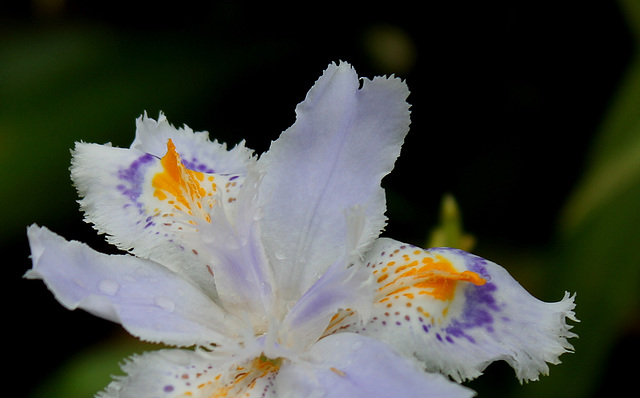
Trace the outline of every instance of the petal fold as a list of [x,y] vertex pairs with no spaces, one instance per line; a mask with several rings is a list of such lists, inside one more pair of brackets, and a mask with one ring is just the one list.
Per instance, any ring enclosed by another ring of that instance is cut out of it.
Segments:
[[387,342],[406,355],[414,355],[425,363],[429,371],[442,372],[458,381],[475,378],[493,361],[504,360],[514,368],[520,381],[537,380],[540,374],[548,374],[548,363],[559,364],[559,356],[573,349],[567,338],[576,337],[566,319],[576,320],[574,312],[574,298],[567,295],[558,303],[545,303],[533,297],[499,265],[457,249],[439,248],[425,250],[389,239],[377,240],[365,261],[378,283],[372,319],[360,332]]
[[287,334],[281,337],[285,346],[303,349],[325,336],[336,332],[345,322],[358,323],[369,318],[373,300],[373,279],[367,269],[360,264],[362,260],[357,249],[358,242],[366,223],[366,218],[360,207],[356,206],[348,211],[345,215],[349,229],[349,242],[344,254],[308,289],[289,311],[283,322],[283,329]]
[[263,226],[265,247],[275,271],[278,284],[291,292],[288,300],[295,300],[315,282],[344,251],[348,234],[343,211],[355,205],[361,205],[369,221],[358,248],[367,248],[384,226],[386,205],[380,181],[392,169],[409,126],[409,106],[406,101],[409,92],[404,82],[396,78],[359,79],[352,67],[343,63],[330,65],[296,109],[297,121],[276,140],[258,162],[265,174],[261,189],[261,205],[264,210]]
[[184,278],[157,263],[127,255],[107,255],[95,251],[84,244],[74,241],[68,241],[45,228],[33,225],[28,228],[28,235],[32,256],[33,267],[25,276],[31,279],[42,279],[61,304],[71,310],[80,308],[100,317],[119,323],[133,335],[147,341],[182,346],[218,344],[228,345],[234,343],[228,330],[234,330],[235,322],[206,295]]
[[203,225],[198,237],[206,247],[212,258],[212,268],[220,300],[229,312],[240,314],[253,324],[257,335],[264,333],[268,324],[277,313],[274,300],[275,296],[273,273],[260,239],[261,233],[259,221],[262,213],[256,200],[261,175],[252,167],[231,209],[223,210],[227,203],[221,203],[215,206],[210,224]]

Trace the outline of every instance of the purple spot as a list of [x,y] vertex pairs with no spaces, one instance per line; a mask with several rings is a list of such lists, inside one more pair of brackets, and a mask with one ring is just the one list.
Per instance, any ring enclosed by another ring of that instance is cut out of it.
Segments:
[[171,385],[166,385],[163,389],[164,392],[170,392],[174,391],[174,387]]
[[143,212],[141,203],[136,199],[141,195],[144,178],[143,169],[157,158],[148,153],[143,155],[130,164],[129,168],[121,169],[118,173],[118,177],[123,182],[115,187],[119,191],[138,207],[141,213]]
[[422,328],[427,334],[429,331],[429,330],[428,326],[423,324],[422,327]]
[[[488,282],[481,286],[469,284],[465,290],[465,305],[461,316],[457,319],[453,319],[451,323],[445,330],[446,333],[454,337],[467,339],[470,343],[475,343],[475,339],[465,332],[475,328],[485,328],[488,332],[493,332],[494,313],[500,312],[500,308],[494,296],[497,289],[496,285],[490,282]],[[491,279],[486,268],[486,260],[466,252],[455,249],[436,249],[436,251],[448,251],[464,257],[468,269],[480,275],[486,279]]]
[[207,166],[206,164],[200,163],[194,158],[190,161],[184,159],[180,159],[186,168],[192,170],[207,173],[215,173],[215,171]]

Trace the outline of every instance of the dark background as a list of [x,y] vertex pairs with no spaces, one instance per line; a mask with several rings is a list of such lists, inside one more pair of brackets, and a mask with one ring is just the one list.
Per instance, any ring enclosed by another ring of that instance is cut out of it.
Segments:
[[[331,61],[348,60],[364,78],[393,73],[407,80],[411,93],[412,127],[394,171],[387,179],[390,220],[386,235],[423,246],[430,228],[436,223],[441,195],[452,192],[459,202],[467,230],[476,236],[475,252],[506,266],[529,290],[545,300],[558,300],[563,290],[548,293],[536,271],[536,261],[557,246],[558,216],[584,171],[596,134],[635,51],[624,8],[611,1],[588,2],[445,2],[337,3],[201,2],[52,1],[10,2],[0,4],[0,140],[2,209],[7,219],[0,228],[2,252],[9,255],[2,300],[7,303],[10,355],[13,382],[30,390],[76,353],[118,335],[119,327],[82,313],[65,311],[40,282],[22,280],[21,275],[30,267],[25,230],[30,223],[45,225],[67,238],[85,241],[100,251],[115,252],[83,222],[68,175],[69,150],[77,140],[128,146],[133,139],[135,118],[146,110],[154,119],[162,110],[173,124],[209,131],[212,138],[234,144],[243,139],[260,154],[295,120],[294,108]],[[626,370],[615,353],[639,349],[625,339],[638,334],[635,326],[617,337],[604,362],[598,364],[587,396],[596,396],[613,383],[619,387]],[[512,372],[501,365],[491,366],[486,382],[473,384],[483,398],[517,384]]]

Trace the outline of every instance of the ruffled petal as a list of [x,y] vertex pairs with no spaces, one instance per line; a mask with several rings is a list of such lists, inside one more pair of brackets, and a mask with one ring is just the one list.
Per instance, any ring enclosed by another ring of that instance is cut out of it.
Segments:
[[[184,150],[176,146],[172,137],[164,142],[165,150],[157,156],[154,145],[135,144],[135,148],[155,150],[150,153],[134,149],[124,149],[94,144],[77,143],[74,151],[71,171],[73,180],[82,198],[80,204],[87,221],[93,223],[98,231],[107,234],[109,242],[140,257],[151,259],[187,276],[196,283],[212,297],[216,296],[212,275],[211,257],[207,251],[207,246],[198,237],[203,225],[210,223],[214,205],[220,210],[232,207],[243,180],[243,174],[217,174],[192,170],[186,166],[179,153]],[[214,148],[210,151],[221,158],[220,163],[233,171],[246,172],[246,160],[240,161],[237,154],[228,154],[221,145],[207,141],[205,135],[183,130],[175,130],[165,122],[158,124],[159,135],[164,136],[175,132],[178,144],[184,144],[187,155],[196,143],[203,148]],[[138,122],[145,125],[156,123],[148,118]],[[145,136],[148,142],[153,136],[147,127]],[[224,162],[225,154],[234,161]]]
[[309,362],[283,364],[275,384],[279,398],[315,397],[334,398],[352,397],[357,398],[385,398],[389,397],[420,398],[473,397],[474,391],[448,380],[444,376],[423,372],[416,360],[397,355],[391,347],[378,340],[351,333],[340,333],[322,339],[309,350]]
[[238,324],[216,305],[210,298],[181,276],[154,262],[127,255],[106,255],[95,251],[84,244],[74,241],[68,241],[45,228],[33,225],[28,228],[28,236],[32,255],[33,267],[25,276],[31,279],[42,279],[60,303],[69,309],[81,308],[95,315],[121,324],[131,334],[147,341],[182,346],[218,344],[229,345],[235,344],[232,336]]
[[325,272],[345,250],[347,232],[344,211],[355,205],[362,205],[368,221],[358,246],[362,250],[368,246],[385,225],[385,196],[380,184],[382,177],[391,171],[409,125],[409,106],[406,101],[409,92],[405,84],[397,78],[360,79],[348,64],[330,65],[296,109],[297,120],[271,147],[258,161],[265,174],[261,189],[260,201],[264,209],[263,227],[265,247],[275,271],[278,284],[289,291],[288,300],[295,300]]
[[166,349],[147,353],[133,357],[122,366],[127,376],[117,377],[103,392],[98,394],[97,398],[138,398],[142,397],[155,398],[205,398],[218,397],[275,398],[274,382],[279,368],[278,362],[258,358],[239,364],[234,363],[233,358],[221,356],[205,351],[192,351],[173,349]]
[[548,373],[548,363],[557,364],[561,354],[573,350],[567,339],[576,336],[566,322],[567,318],[574,320],[574,298],[567,295],[558,303],[545,303],[534,298],[499,265],[457,249],[437,248],[427,251],[389,239],[378,239],[365,260],[377,282],[374,312],[370,322],[359,332],[388,342],[406,355],[414,355],[425,363],[428,371],[440,371],[459,381],[476,377],[493,361],[505,359],[515,370],[520,381],[537,380],[539,375]]
[[208,132],[195,132],[186,125],[181,128],[176,128],[169,123],[161,112],[157,121],[149,117],[145,114],[136,120],[136,133],[131,148],[143,153],[147,153],[159,158],[166,153],[168,139],[172,139],[184,164],[189,169],[194,171],[212,174],[245,174],[247,166],[252,162],[253,151],[245,147],[244,140],[228,151],[225,143],[220,143],[216,140],[210,141]]

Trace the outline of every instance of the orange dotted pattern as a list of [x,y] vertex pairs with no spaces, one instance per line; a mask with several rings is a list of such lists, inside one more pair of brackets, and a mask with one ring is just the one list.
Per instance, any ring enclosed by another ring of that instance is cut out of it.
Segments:
[[449,314],[450,307],[456,300],[457,294],[461,283],[469,283],[479,286],[485,284],[486,280],[474,272],[467,270],[459,270],[445,257],[440,254],[430,252],[410,245],[399,244],[380,253],[376,260],[367,264],[372,271],[376,284],[374,303],[374,321],[384,326],[391,325],[401,326],[406,323],[419,319],[420,323],[433,325],[444,321]]

